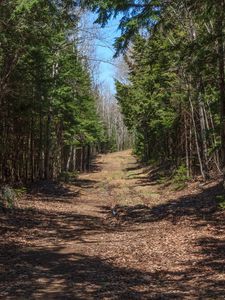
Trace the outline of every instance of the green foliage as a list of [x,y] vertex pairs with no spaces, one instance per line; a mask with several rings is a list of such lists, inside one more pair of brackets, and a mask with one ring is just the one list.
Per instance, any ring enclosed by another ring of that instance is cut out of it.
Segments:
[[16,3],[16,7],[14,13],[15,15],[24,11],[27,11],[30,12],[34,5],[39,4],[37,3],[41,0],[17,0],[15,1]]
[[[116,82],[117,92],[116,97],[121,107],[126,124],[135,137],[135,147],[134,152],[142,161],[147,162],[153,160],[159,163],[171,162],[175,166],[185,161],[189,173],[194,175],[200,171],[204,177],[220,163],[218,158],[221,147],[221,114],[218,110],[219,93],[218,88],[218,70],[215,66],[218,62],[215,52],[217,41],[213,35],[214,29],[210,27],[216,25],[216,5],[207,16],[210,2],[206,2],[192,7],[190,15],[188,13],[189,6],[185,7],[177,0],[172,8],[170,3],[163,5],[163,1],[147,1],[143,3],[141,2],[137,12],[134,2],[130,3],[129,12],[131,13],[124,23],[125,29],[122,33],[122,40],[130,24],[140,29],[143,25],[146,30],[142,35],[133,31],[132,36],[128,37],[126,41],[132,41],[132,49],[128,51],[124,57],[129,67],[128,81],[124,82]],[[156,3],[158,4],[157,11],[159,17],[158,21],[150,16]],[[119,1],[115,0],[115,7],[114,11],[127,12],[125,8],[119,7]],[[142,15],[144,7],[148,7],[146,14]],[[144,26],[145,22],[151,23],[150,27]],[[141,22],[137,22],[139,18],[143,18]],[[105,10],[101,6],[100,11]]]
[[179,166],[174,173],[172,178],[172,182],[176,190],[180,190],[186,187],[187,181],[189,178],[187,174],[188,171],[185,165],[184,166],[183,164]]
[[75,9],[74,2],[69,0],[59,1],[31,0],[2,1],[0,5],[0,90],[0,168],[2,176],[2,181],[28,181],[38,179],[57,177],[68,161],[70,153],[68,147],[76,148],[100,144],[103,137],[103,127],[96,108],[96,97],[88,65],[78,50],[78,46],[76,41],[79,16]]
[[225,195],[219,195],[217,196],[216,197],[216,201],[218,202],[219,208],[223,209],[224,211],[225,207]]
[[[163,157],[168,156],[166,152],[168,150],[163,145],[163,137],[168,135],[176,126],[176,122],[179,116],[177,108],[179,104],[175,100],[171,98],[171,89],[172,82],[176,83],[176,76],[174,72],[168,72],[173,64],[173,56],[167,52],[169,49],[169,44],[161,34],[151,39],[147,40],[137,35],[135,40],[131,58],[133,62],[130,69],[129,84],[125,85],[117,82],[117,99],[121,106],[125,118],[125,122],[129,129],[133,131],[136,137],[135,152],[141,160],[146,161],[152,159],[159,160]],[[155,145],[154,149],[151,145]]]
[[58,179],[60,182],[69,183],[73,182],[78,178],[79,172],[77,171],[71,172],[67,171],[67,172],[65,171],[61,173],[60,173],[58,177]]
[[19,200],[26,191],[26,189],[25,188],[15,189],[7,185],[4,185],[0,190],[0,208],[7,208],[12,209],[17,201],[18,200]]
[[[2,181],[26,181],[44,178],[56,178],[61,171],[65,169],[73,154],[77,148],[87,149],[99,145],[114,151],[115,136],[113,132],[107,136],[107,132],[97,113],[96,104],[96,95],[88,65],[77,44],[79,15],[76,9],[76,4],[81,4],[97,13],[97,22],[104,26],[110,18],[121,16],[120,22],[121,36],[115,43],[117,53],[129,48],[124,57],[129,67],[128,80],[124,82],[116,82],[117,92],[116,97],[123,113],[125,123],[135,138],[135,153],[144,163],[153,160],[161,163],[172,162],[174,166],[185,161],[190,173],[208,173],[220,164],[218,157],[224,142],[221,123],[224,111],[218,112],[219,100],[223,108],[225,84],[221,84],[224,77],[224,47],[223,34],[225,29],[222,2],[212,5],[212,1],[187,1],[186,6],[180,1],[145,0],[141,1],[99,0],[75,1],[70,0],[54,1],[34,0],[10,1],[2,0],[0,4],[0,148],[0,165]],[[70,169],[75,168],[72,163]],[[132,47],[128,47],[132,41]]]
[[107,0],[103,1],[99,0],[86,0],[80,2],[86,7],[91,8],[98,16],[95,22],[105,26],[110,19],[116,17],[121,16],[119,27],[121,31],[121,36],[116,39],[115,46],[117,55],[126,50],[128,46],[134,35],[138,33],[140,29],[147,27],[148,28],[157,22],[165,6],[163,1],[157,0],[152,1],[150,0],[141,1],[119,0]]

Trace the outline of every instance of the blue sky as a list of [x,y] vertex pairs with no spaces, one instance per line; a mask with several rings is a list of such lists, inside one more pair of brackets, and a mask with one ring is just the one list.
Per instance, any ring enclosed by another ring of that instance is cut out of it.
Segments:
[[[109,88],[112,93],[115,93],[115,86],[114,79],[116,75],[116,67],[112,65],[116,63],[113,59],[114,52],[113,45],[116,37],[117,37],[121,34],[118,30],[119,20],[117,19],[115,20],[111,20],[105,27],[100,29],[100,39],[96,39],[96,57],[99,61],[99,69],[98,80]],[[95,15],[93,15],[90,19],[91,23],[95,18]]]

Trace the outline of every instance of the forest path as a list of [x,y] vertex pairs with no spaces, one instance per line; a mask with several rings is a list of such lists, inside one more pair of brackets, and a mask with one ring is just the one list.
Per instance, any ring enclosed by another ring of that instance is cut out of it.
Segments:
[[155,170],[148,168],[140,168],[129,150],[101,156],[97,160],[92,172],[80,176],[75,185],[59,187],[50,184],[42,185],[24,199],[13,215],[0,215],[1,226],[0,251],[0,299],[156,299],[225,299],[225,223],[224,212],[217,209],[214,198],[221,191],[214,183],[206,185],[201,191],[195,183],[184,191],[176,192],[158,182]]

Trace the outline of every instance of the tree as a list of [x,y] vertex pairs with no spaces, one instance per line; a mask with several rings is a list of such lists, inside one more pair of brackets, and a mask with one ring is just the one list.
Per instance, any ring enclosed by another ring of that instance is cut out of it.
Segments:
[[[141,153],[144,152],[145,159],[149,158],[148,141],[159,132],[159,136],[163,143],[157,139],[157,144],[165,157],[162,149],[171,154],[171,143],[175,142],[174,138],[179,133],[180,140],[179,144],[184,151],[186,164],[190,174],[196,164],[202,175],[205,179],[214,164],[217,169],[224,168],[225,143],[224,126],[224,118],[225,114],[224,107],[225,96],[224,91],[224,0],[214,3],[207,1],[194,1],[190,0],[182,1],[113,1],[89,1],[85,3],[99,15],[96,21],[104,26],[110,18],[121,15],[120,23],[121,35],[115,44],[117,54],[127,49],[128,45],[135,44],[135,52],[130,63],[130,85],[122,85],[117,82],[118,90],[117,97],[122,106],[128,126],[132,125],[143,143]],[[141,31],[146,42],[138,49],[136,38]],[[220,166],[218,160],[218,139],[220,135]],[[153,52],[144,51],[143,47],[152,48]],[[172,130],[175,123],[180,132]],[[215,106],[220,102],[220,112]],[[156,120],[156,124],[150,125],[152,119]],[[183,157],[178,155],[173,153],[172,157]],[[164,130],[156,129],[157,124]],[[216,62],[219,68],[214,68]],[[129,94],[129,104],[126,99]],[[132,60],[136,62],[132,67]],[[220,114],[220,123],[217,122]],[[140,58],[143,54],[145,58]]]
[[74,171],[78,169],[83,170],[89,168],[92,151],[101,142],[103,129],[101,121],[97,113],[95,94],[88,66],[79,51],[76,41],[78,18],[76,14],[76,8],[72,6],[72,1],[56,2],[39,0],[35,1],[27,1],[2,1],[0,13],[1,38],[0,53],[0,86],[1,90],[0,113],[0,145],[1,149],[0,160],[0,180],[10,182],[21,181],[25,182],[40,179],[51,179],[56,178],[63,172]]

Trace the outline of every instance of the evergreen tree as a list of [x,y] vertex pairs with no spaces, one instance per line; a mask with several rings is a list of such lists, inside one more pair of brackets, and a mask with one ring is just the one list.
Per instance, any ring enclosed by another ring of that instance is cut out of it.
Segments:
[[101,143],[103,128],[96,107],[96,98],[93,90],[93,86],[88,67],[79,53],[75,40],[78,19],[75,8],[70,1],[57,3],[43,0],[25,1],[2,1],[0,13],[1,40],[0,49],[0,87],[1,91],[0,108],[0,145],[1,149],[0,160],[0,181],[31,181],[39,179],[50,179],[58,177],[60,173],[78,170],[85,170],[89,167],[91,157],[97,145]]

